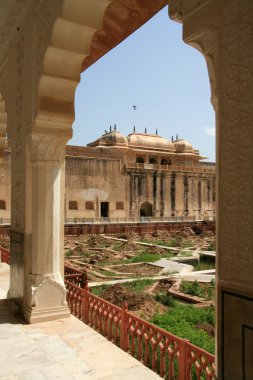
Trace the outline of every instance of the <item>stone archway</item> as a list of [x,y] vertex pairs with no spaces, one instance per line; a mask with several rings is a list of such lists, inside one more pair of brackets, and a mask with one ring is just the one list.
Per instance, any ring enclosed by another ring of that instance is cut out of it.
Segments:
[[145,202],[141,204],[140,209],[140,217],[151,217],[153,214],[153,208],[151,204],[147,202]]
[[[65,145],[72,135],[72,123],[74,119],[74,100],[75,90],[80,80],[80,73],[127,37],[167,4],[167,0],[158,0],[154,3],[147,0],[57,0],[50,2],[40,0],[31,2],[26,1],[18,18],[13,21],[14,29],[11,35],[9,58],[4,61],[4,74],[6,78],[8,109],[8,126],[11,130],[12,158],[12,203],[11,268],[22,268],[11,273],[9,297],[17,301],[21,311],[28,323],[67,316],[69,312],[65,300],[65,289],[63,279],[63,264],[64,217]],[[2,60],[0,48],[0,64]]]
[[[71,126],[74,116],[74,95],[81,71],[87,67],[146,21],[169,1],[131,0],[83,0],[23,1],[4,2],[3,9],[10,3],[15,4],[1,39],[12,40],[10,44],[0,43],[0,78],[4,67],[8,95],[5,99],[12,129],[12,147],[16,162],[12,168],[12,214],[14,218],[12,236],[12,262],[17,269],[25,264],[24,287],[19,274],[11,279],[10,296],[18,301],[27,320],[50,319],[58,317],[67,310],[64,300],[64,287],[61,275],[63,254],[62,238],[63,215],[61,211],[64,176],[64,146],[71,134]],[[218,362],[219,379],[243,379],[241,372],[244,364],[246,376],[252,378],[252,368],[248,348],[252,338],[253,321],[252,316],[253,289],[252,264],[252,167],[253,163],[252,146],[252,38],[253,2],[245,1],[242,6],[237,0],[170,0],[170,17],[183,23],[183,38],[185,42],[198,49],[206,58],[212,92],[211,99],[217,115],[218,133],[218,252]],[[48,200],[35,193],[47,179]],[[44,209],[36,210],[40,199],[47,205],[47,215]],[[54,295],[51,304],[41,303],[49,293]],[[31,12],[30,7],[42,7],[40,12]],[[49,229],[41,232],[40,227],[44,227],[49,220]],[[32,189],[33,199],[31,206],[31,194],[27,189]],[[218,94],[219,94],[220,112],[218,112]],[[33,51],[29,58],[29,45]],[[39,27],[34,34],[34,24]],[[43,179],[36,172],[37,166]],[[34,168],[31,174],[31,161]],[[36,84],[32,87],[34,76]],[[40,83],[37,91],[37,79]]]

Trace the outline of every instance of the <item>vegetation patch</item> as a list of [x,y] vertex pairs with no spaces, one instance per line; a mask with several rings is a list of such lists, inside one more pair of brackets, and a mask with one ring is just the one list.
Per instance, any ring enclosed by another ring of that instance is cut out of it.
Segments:
[[175,306],[176,302],[174,298],[170,295],[166,293],[157,293],[155,296],[155,300],[166,306],[173,307]]
[[[161,315],[158,314],[150,320],[150,322],[182,338],[188,339],[197,346],[213,354],[214,354],[215,350],[214,328],[215,322],[215,313],[213,307],[203,308],[197,308],[191,305],[186,305],[176,302],[174,307],[173,307],[167,312]],[[214,332],[210,335],[210,331]]]
[[109,286],[110,288],[110,285],[107,285],[103,284],[103,285],[92,287],[90,288],[90,292],[95,295],[98,296],[100,296],[102,292],[106,290]]
[[69,250],[65,252],[65,257],[69,257],[73,255],[73,252],[70,250]]
[[214,261],[206,261],[200,260],[198,263],[193,265],[194,266],[194,270],[197,271],[208,270],[213,269],[215,268],[215,264]]
[[215,283],[213,279],[212,278],[211,283],[200,283],[197,281],[192,282],[182,281],[182,282],[180,286],[180,290],[181,292],[195,296],[201,297],[210,300],[214,300],[215,294]]
[[143,280],[137,280],[129,282],[123,283],[122,285],[128,289],[135,292],[144,292],[147,287],[152,285],[155,281],[156,280],[149,279],[145,279]]
[[128,263],[148,262],[154,262],[159,260],[160,258],[160,256],[156,254],[151,253],[143,251],[136,256],[128,260]]

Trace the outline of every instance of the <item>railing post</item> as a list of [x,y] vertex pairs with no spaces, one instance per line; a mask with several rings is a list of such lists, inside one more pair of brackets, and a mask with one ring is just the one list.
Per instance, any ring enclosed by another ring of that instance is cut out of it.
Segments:
[[126,314],[128,310],[128,305],[129,304],[125,303],[121,312],[121,317],[120,334],[120,348],[125,351],[126,351],[126,339],[127,329],[126,318]]
[[88,294],[89,296],[89,290],[87,282],[86,285],[84,289],[83,290],[83,319],[84,323],[88,324],[89,322],[89,317],[88,310],[89,312],[89,307],[88,303],[89,299]]
[[187,375],[187,361],[186,348],[187,342],[189,342],[190,341],[186,339],[182,339],[180,344],[179,351],[179,358],[178,362],[179,364],[178,376],[178,380],[190,380]]
[[84,289],[87,287],[87,275],[86,273],[82,273],[81,277],[80,286],[83,290]]

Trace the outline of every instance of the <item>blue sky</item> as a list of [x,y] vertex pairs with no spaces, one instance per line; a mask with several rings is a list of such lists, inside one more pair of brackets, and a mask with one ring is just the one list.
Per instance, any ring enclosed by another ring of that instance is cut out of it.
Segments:
[[[148,133],[154,133],[157,127],[158,134],[169,139],[177,134],[191,143],[203,155],[209,157],[210,161],[215,161],[215,116],[210,101],[210,86],[205,61],[199,52],[183,43],[182,38],[182,25],[171,21],[168,17],[167,7],[165,8],[132,35],[89,68],[82,75],[81,82],[76,90],[75,106],[76,118],[73,126],[74,134],[68,144],[79,145],[85,145],[97,138],[116,123],[118,130],[125,135],[131,133],[135,124],[137,132],[143,132],[146,127]],[[137,105],[135,112],[132,105]]]

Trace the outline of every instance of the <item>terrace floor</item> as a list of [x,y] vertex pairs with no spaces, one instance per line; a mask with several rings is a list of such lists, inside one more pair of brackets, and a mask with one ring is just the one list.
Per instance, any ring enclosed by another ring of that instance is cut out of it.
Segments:
[[9,284],[9,265],[0,263],[0,380],[7,380],[83,380],[87,380],[137,380],[141,379],[150,380],[160,379],[160,377],[126,353],[121,350],[95,331],[74,317],[30,325],[27,324],[17,317],[10,314],[5,300]]

